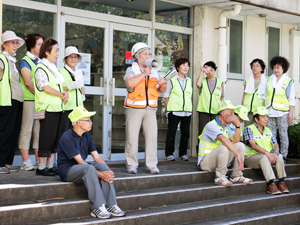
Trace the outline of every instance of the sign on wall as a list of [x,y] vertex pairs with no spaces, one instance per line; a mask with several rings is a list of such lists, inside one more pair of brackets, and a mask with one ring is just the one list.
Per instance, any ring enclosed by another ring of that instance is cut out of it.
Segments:
[[87,53],[80,53],[81,57],[82,55],[82,59],[76,66],[76,70],[81,70],[83,74],[83,78],[84,84],[90,85],[91,83],[91,54]]

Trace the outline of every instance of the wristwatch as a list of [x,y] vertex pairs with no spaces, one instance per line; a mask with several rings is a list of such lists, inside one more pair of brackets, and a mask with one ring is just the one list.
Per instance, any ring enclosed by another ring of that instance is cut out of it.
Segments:
[[277,150],[275,153],[279,155],[280,154]]

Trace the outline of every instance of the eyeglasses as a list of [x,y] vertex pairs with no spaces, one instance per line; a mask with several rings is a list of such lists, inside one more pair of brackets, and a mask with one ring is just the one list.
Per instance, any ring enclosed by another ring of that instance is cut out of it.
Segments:
[[13,45],[17,45],[18,46],[20,44],[18,43],[20,42],[16,41],[17,42],[13,41],[8,42]]
[[77,56],[68,56],[69,59],[73,59],[78,60],[80,58]]
[[82,121],[90,123],[93,121],[90,120],[79,120]]
[[139,53],[142,55],[148,56],[152,56],[152,54],[150,52],[149,54],[145,53]]

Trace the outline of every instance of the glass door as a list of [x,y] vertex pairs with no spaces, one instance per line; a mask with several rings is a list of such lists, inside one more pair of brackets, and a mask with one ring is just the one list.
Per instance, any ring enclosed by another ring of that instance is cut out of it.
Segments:
[[[133,45],[138,42],[144,42],[150,44],[151,42],[150,38],[151,36],[150,34],[151,30],[147,28],[136,27],[125,25],[120,24],[110,23],[110,47],[111,51],[109,63],[109,67],[112,80],[111,79],[112,87],[112,97],[113,95],[112,103],[110,108],[111,116],[111,123],[110,134],[111,146],[109,150],[110,158],[112,160],[125,160],[125,156],[124,152],[125,148],[125,109],[123,106],[125,97],[127,93],[124,79],[125,73],[127,68],[131,66],[131,62],[129,60],[128,55],[131,51]],[[144,138],[142,132],[140,132],[139,143],[139,158],[144,158]]]
[[[137,42],[151,43],[150,38],[150,34],[151,30],[147,28],[136,27],[97,20],[66,15],[62,17],[64,26],[61,31],[65,36],[60,45],[61,58],[59,66],[63,66],[61,61],[63,57],[64,48],[68,46],[76,46],[81,54],[83,52],[83,59],[84,63],[79,67],[85,71],[84,76],[86,92],[86,99],[83,105],[90,111],[97,111],[96,115],[92,117],[93,125],[93,129],[89,132],[92,136],[99,153],[104,160],[125,160],[125,156],[124,152],[125,146],[125,111],[123,104],[125,97],[127,93],[124,78],[127,67],[131,66],[126,57],[131,50],[132,46]],[[140,137],[139,150],[139,157],[144,157],[144,139],[141,131]]]
[[104,121],[108,121],[108,91],[108,85],[107,81],[109,76],[108,71],[108,34],[109,34],[108,30],[109,26],[108,22],[103,22],[85,18],[80,18],[73,16],[63,16],[62,18],[64,26],[62,28],[63,39],[60,44],[60,58],[59,62],[62,63],[63,54],[65,47],[72,46],[76,46],[83,57],[83,59],[78,67],[83,70],[86,96],[86,100],[84,102],[84,107],[90,111],[97,111],[96,115],[92,117],[93,127],[90,133],[92,136],[98,152],[104,160],[108,160],[108,154],[107,150],[109,147],[109,142],[107,136],[108,124]]

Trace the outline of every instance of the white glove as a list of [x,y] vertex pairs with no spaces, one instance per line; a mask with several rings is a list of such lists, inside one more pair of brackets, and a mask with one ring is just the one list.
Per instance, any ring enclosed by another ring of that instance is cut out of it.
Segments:
[[82,100],[85,101],[86,99],[85,95],[83,93],[82,95]]
[[70,90],[80,88],[81,87],[80,82],[81,81],[74,81],[69,85],[68,86],[69,91]]

